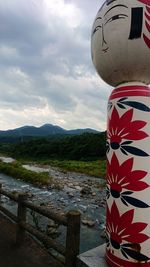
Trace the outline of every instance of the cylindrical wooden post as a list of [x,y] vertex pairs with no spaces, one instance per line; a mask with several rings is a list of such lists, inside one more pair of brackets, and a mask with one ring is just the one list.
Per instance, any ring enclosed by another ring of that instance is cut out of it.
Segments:
[[109,104],[107,138],[107,215],[106,224],[107,246],[106,257],[107,261],[111,267],[122,266],[127,267],[150,266],[150,253],[149,251],[150,237],[149,233],[150,229],[149,225],[150,209],[150,201],[149,197],[150,193],[149,170],[149,163],[150,149],[149,145],[150,139],[150,88],[142,84],[133,84],[128,83],[113,90],[109,100]]
[[23,202],[27,199],[27,195],[25,194],[19,194],[18,199],[18,212],[17,217],[18,215],[18,220],[16,232],[16,243],[17,245],[21,245],[24,239],[25,235],[25,230],[26,229],[22,228],[21,224],[22,222],[26,222],[26,207],[25,207]]
[[68,221],[67,233],[66,242],[66,258],[65,267],[76,267],[76,258],[79,253],[80,235],[80,233],[81,215],[79,211],[71,211],[67,213]]
[[107,262],[110,267],[150,267],[150,165],[150,87],[146,86],[150,83],[150,0],[105,0],[98,12],[95,19],[92,30],[92,59],[97,71],[103,80],[115,88],[110,96],[108,106],[107,143],[107,172],[106,170],[107,184],[106,194],[107,200],[106,227],[106,258]]

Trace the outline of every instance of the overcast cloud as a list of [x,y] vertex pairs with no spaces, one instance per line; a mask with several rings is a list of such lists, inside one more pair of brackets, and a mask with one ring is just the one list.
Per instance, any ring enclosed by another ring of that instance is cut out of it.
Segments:
[[91,60],[90,49],[90,37],[92,24],[98,10],[102,2],[101,0],[4,0],[0,0],[0,104],[0,130],[19,127],[25,125],[31,125],[40,126],[45,123],[49,123],[56,124],[66,129],[84,128],[88,127],[100,130],[105,130],[106,126],[106,109],[107,101],[111,88],[98,77]]

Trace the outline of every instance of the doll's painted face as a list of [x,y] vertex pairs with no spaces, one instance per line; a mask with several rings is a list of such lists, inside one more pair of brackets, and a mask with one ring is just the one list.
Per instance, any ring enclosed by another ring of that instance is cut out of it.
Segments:
[[[119,26],[120,31],[124,31],[124,34],[126,31],[126,35],[124,35],[125,40],[126,39],[133,40],[131,39],[141,38],[142,33],[144,12],[143,7],[136,6],[137,2],[139,5],[139,1],[144,3],[149,1],[148,0],[132,0],[132,7],[131,4],[131,0],[124,1],[114,0],[109,0],[104,3],[102,7],[99,11],[95,20],[93,27],[92,36],[98,31],[100,32],[102,40],[101,44],[102,46],[102,50],[105,54],[109,49],[109,37],[110,33],[107,37],[107,32],[113,28]],[[150,7],[146,6],[145,16],[148,21],[150,21]],[[150,48],[150,40],[147,39],[149,38],[144,38],[144,40],[148,47]],[[146,20],[146,25],[149,32],[150,32],[150,26]],[[119,30],[118,33],[119,35]]]
[[129,13],[128,6],[126,5],[120,4],[119,4],[112,5],[108,5],[108,7],[105,7],[105,9],[102,7],[98,13],[98,15],[95,21],[93,28],[92,36],[93,36],[99,32],[99,33],[101,36],[101,51],[104,53],[108,52],[110,48],[110,42],[109,37],[110,35],[108,34],[109,30],[109,28],[111,32],[111,28],[114,23],[116,27],[117,23],[119,26],[120,21],[123,20],[123,22],[125,25],[125,26],[129,28]]
[[[150,0],[107,0],[102,6],[97,14],[96,18],[93,25],[92,32],[92,58],[95,65],[98,71],[101,76],[101,69],[105,69],[105,65],[111,64],[115,66],[114,70],[117,74],[119,68],[128,68],[133,62],[137,64],[137,59],[138,55],[136,52],[139,48],[141,53],[143,53],[143,59],[148,52],[150,56]],[[102,78],[107,81],[105,78],[105,74],[102,73]],[[129,80],[135,80],[132,79],[129,76]],[[107,82],[113,84],[115,82]],[[121,82],[119,80],[116,84]],[[128,79],[125,77],[125,81]],[[100,63],[102,65],[99,67]],[[106,69],[109,70],[109,67]],[[132,70],[133,72],[133,65]]]

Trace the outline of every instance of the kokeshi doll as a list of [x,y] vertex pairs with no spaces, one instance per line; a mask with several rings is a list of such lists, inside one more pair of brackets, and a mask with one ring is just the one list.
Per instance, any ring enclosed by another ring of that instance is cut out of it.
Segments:
[[95,19],[92,30],[92,38],[91,43],[92,59],[98,73],[105,82],[115,87],[109,99],[108,106],[107,141],[107,182],[106,197],[107,203],[106,226],[106,258],[107,262],[110,267],[146,267],[150,266],[150,89],[147,84],[150,84],[150,0],[107,0],[99,10]]

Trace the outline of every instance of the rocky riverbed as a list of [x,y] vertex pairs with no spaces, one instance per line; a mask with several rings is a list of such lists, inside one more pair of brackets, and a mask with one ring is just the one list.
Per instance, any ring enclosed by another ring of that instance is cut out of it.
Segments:
[[[105,221],[105,197],[104,180],[77,173],[63,171],[57,168],[49,166],[45,167],[35,166],[37,165],[24,165],[24,167],[33,171],[40,172],[46,171],[53,177],[55,186],[45,187],[39,188],[30,184],[24,182],[2,174],[0,174],[0,179],[4,187],[11,191],[15,192],[22,191],[28,193],[30,199],[40,205],[48,206],[50,208],[61,213],[64,213],[72,209],[76,209],[80,210],[81,214],[82,223],[81,230],[81,246],[80,250],[82,252],[102,244],[104,240],[101,236],[104,229]],[[43,219],[34,214],[30,214],[30,220],[32,219],[34,223],[47,228],[45,230],[53,231],[57,237],[57,232],[63,232],[58,238],[64,242],[64,234],[63,229],[56,229],[52,223],[43,221]],[[4,205],[10,208],[15,210],[15,206],[6,198],[2,200],[4,201]],[[5,160],[6,163],[6,157]]]

